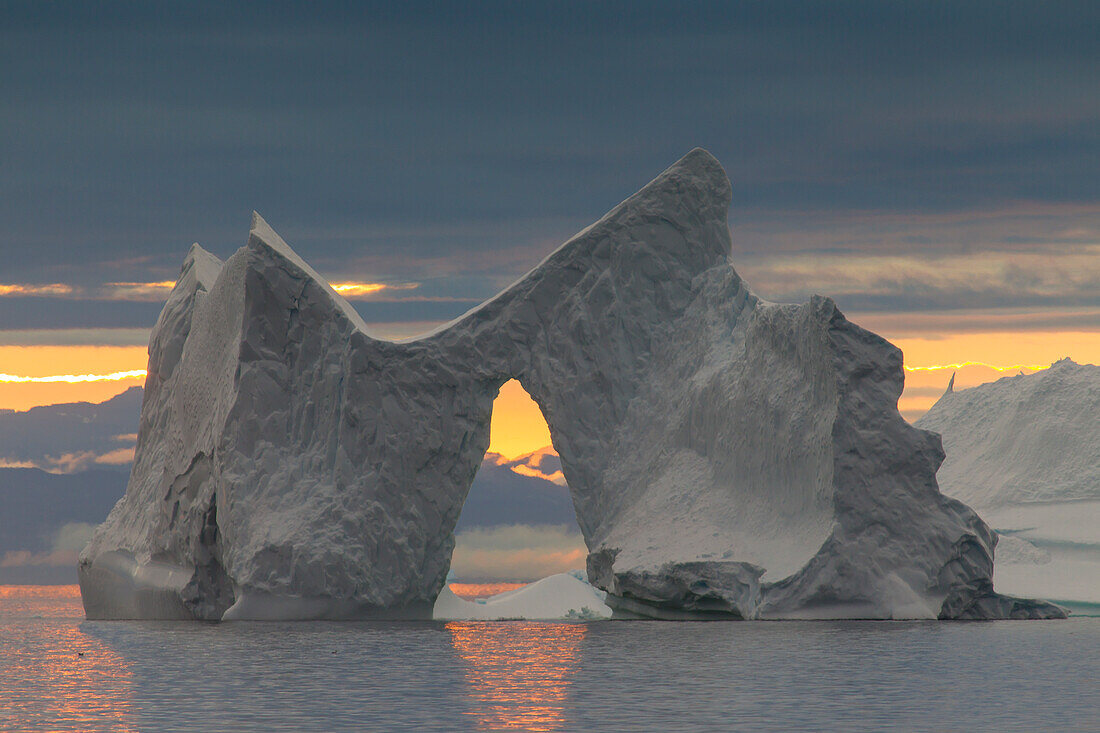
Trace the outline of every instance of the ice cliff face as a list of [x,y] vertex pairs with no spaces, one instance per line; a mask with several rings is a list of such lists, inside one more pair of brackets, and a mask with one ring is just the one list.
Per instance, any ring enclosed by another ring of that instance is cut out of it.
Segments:
[[900,351],[845,319],[828,298],[794,306],[767,303],[754,296],[728,263],[730,183],[715,159],[698,148],[567,243],[507,290],[434,333],[401,343],[372,339],[356,313],[256,215],[248,244],[222,265],[195,247],[153,334],[137,457],[127,493],[80,558],[81,585],[89,617],[303,618],[428,617],[446,578],[458,513],[488,444],[492,402],[503,382],[516,378],[543,409],[589,551],[588,574],[618,613],[650,616],[952,618],[1059,615],[1055,606],[1000,597],[991,590],[993,534],[968,507],[939,493],[934,474],[943,456],[937,437],[907,425],[895,408],[903,384]]
[[1100,604],[1100,371],[1097,365],[1080,365],[1066,358],[1035,374],[1013,376],[957,392],[952,386],[915,425],[940,433],[948,455],[937,476],[943,492],[973,506],[1001,535],[996,550],[997,586],[1010,592],[1039,594],[1069,604]]

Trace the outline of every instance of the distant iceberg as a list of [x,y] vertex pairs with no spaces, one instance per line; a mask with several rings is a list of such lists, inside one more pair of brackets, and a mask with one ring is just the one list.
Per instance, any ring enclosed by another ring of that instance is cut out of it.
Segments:
[[1100,366],[1081,365],[1066,358],[1035,374],[1012,376],[958,392],[951,387],[915,425],[941,434],[947,456],[937,475],[942,491],[973,506],[1001,536],[996,547],[995,581],[999,590],[1010,593],[1042,596],[1090,613],[1100,613]]
[[667,618],[985,618],[1061,616],[1057,606],[1001,596],[992,589],[994,534],[970,508],[939,493],[934,475],[943,457],[938,436],[909,426],[895,408],[904,383],[900,350],[847,320],[827,297],[796,305],[771,304],[754,295],[729,264],[731,183],[714,157],[698,148],[562,246],[516,283],[455,321],[424,337],[395,343],[372,338],[360,316],[256,214],[247,244],[224,263],[194,246],[153,332],[136,455],[128,490],[81,556],[78,573],[89,618],[431,618],[447,576],[459,512],[487,448],[493,399],[506,381],[517,379],[543,411],[588,551],[587,575],[617,614]]
[[492,620],[513,619],[536,620],[600,620],[612,617],[612,609],[605,604],[606,593],[592,586],[577,574],[565,573],[548,577],[514,590],[474,601],[466,600],[456,596],[447,586],[441,591],[433,611],[433,618],[437,620]]

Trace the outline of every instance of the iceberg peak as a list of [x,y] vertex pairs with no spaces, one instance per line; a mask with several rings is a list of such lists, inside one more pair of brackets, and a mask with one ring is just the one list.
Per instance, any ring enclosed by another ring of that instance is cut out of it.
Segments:
[[194,286],[204,290],[209,290],[215,282],[223,264],[221,260],[203,248],[197,243],[193,243],[189,249],[181,269],[181,275],[177,280],[177,286],[184,280],[184,290],[193,286],[187,275],[191,274],[194,279]]
[[[274,263],[283,263],[291,269],[299,272],[328,294],[338,309],[363,333],[367,332],[367,327],[361,316],[347,300],[333,289],[330,284],[299,256],[267,222],[258,212],[253,211],[247,247],[261,257],[270,257]],[[263,267],[258,264],[253,267]]]

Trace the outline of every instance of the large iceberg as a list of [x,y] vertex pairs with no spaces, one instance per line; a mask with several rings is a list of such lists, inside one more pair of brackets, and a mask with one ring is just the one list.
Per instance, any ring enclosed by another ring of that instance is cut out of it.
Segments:
[[940,433],[948,455],[936,476],[944,492],[973,506],[999,534],[995,578],[998,588],[1008,592],[1043,595],[1076,610],[1094,613],[1100,608],[1100,366],[1077,364],[1067,358],[1031,375],[1021,374],[963,390],[953,390],[953,381],[938,401],[915,425]]
[[999,596],[992,588],[994,534],[970,508],[939,493],[934,475],[943,457],[938,436],[909,426],[895,409],[903,380],[901,351],[850,322],[827,297],[796,305],[771,304],[753,295],[729,263],[729,181],[715,158],[698,148],[562,246],[511,287],[432,334],[398,343],[372,338],[359,315],[256,214],[247,244],[223,264],[195,246],[154,331],[135,463],[127,493],[81,555],[79,571],[86,612],[92,618],[429,618],[447,575],[456,520],[488,443],[493,400],[503,383],[515,377],[539,405],[547,421],[589,553],[588,577],[619,615],[682,618],[990,618],[1062,616],[1057,606]]

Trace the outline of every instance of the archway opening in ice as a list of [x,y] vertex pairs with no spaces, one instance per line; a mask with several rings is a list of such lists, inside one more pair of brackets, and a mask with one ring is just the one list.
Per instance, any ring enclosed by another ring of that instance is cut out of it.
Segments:
[[477,597],[502,592],[553,574],[584,570],[587,551],[577,522],[572,499],[540,408],[516,379],[504,383],[493,405],[490,444],[464,504],[455,531],[456,544],[452,559],[449,583],[458,596]]

